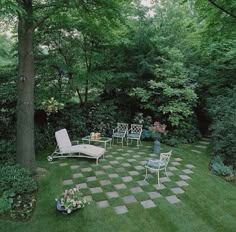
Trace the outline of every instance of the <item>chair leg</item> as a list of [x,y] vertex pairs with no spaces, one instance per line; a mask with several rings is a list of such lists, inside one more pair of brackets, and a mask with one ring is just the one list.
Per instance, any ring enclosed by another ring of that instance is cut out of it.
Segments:
[[147,174],[147,169],[146,167],[146,172],[145,176],[144,181],[146,181],[148,173]]
[[158,184],[158,186],[160,186],[159,173],[159,169],[157,172]]
[[165,173],[168,178],[168,176],[167,171],[165,167]]

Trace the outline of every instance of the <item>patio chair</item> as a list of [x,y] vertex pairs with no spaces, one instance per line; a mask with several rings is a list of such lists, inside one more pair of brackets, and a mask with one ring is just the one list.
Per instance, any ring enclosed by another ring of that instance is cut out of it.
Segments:
[[123,147],[123,141],[125,137],[128,130],[128,124],[126,123],[117,123],[117,126],[114,130],[113,128],[112,140],[113,144],[116,137],[117,141],[118,141],[119,138],[121,141]]
[[127,135],[127,145],[129,144],[129,140],[131,144],[133,140],[136,140],[137,142],[137,146],[138,148],[141,143],[141,139],[142,129],[143,125],[135,124],[131,124],[131,128],[128,130]]
[[146,180],[148,175],[148,170],[152,171],[157,173],[158,183],[159,187],[160,185],[159,177],[159,173],[161,170],[165,170],[165,173],[168,178],[168,175],[166,170],[170,159],[170,158],[172,154],[172,150],[166,153],[161,153],[160,155],[160,159],[156,160],[148,160],[145,165],[146,170],[146,174],[144,180]]
[[[76,157],[80,158],[80,157],[92,159],[96,159],[96,164],[98,164],[98,160],[102,155],[104,158],[105,149],[103,148],[88,144],[83,144],[77,145],[80,143],[77,141],[71,142],[68,134],[66,129],[63,129],[56,132],[55,133],[56,140],[57,142],[57,146],[54,152],[49,156],[48,157],[48,161],[52,161],[55,158],[59,158]],[[72,144],[76,143],[75,144],[75,145]]]

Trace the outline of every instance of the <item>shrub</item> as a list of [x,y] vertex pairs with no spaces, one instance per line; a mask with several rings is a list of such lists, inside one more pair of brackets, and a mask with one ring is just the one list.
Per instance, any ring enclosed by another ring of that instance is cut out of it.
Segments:
[[233,167],[231,166],[225,166],[220,156],[216,156],[212,161],[212,166],[211,164],[212,171],[214,174],[222,176],[231,176],[233,173]]
[[10,165],[14,165],[16,161],[15,146],[15,138],[11,140],[0,140],[0,166]]
[[16,194],[29,193],[34,191],[38,188],[35,181],[31,176],[29,171],[16,165],[12,165],[14,166],[4,166],[0,167],[0,188],[1,192],[8,191],[14,192]]

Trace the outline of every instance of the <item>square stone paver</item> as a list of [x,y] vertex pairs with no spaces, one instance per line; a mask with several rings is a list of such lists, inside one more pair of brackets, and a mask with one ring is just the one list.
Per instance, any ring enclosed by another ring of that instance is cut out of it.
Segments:
[[106,200],[102,201],[96,202],[96,205],[100,208],[104,208],[109,207],[109,202]]
[[171,164],[175,166],[176,166],[180,165],[180,163],[175,161],[171,162]]
[[162,177],[158,179],[160,180],[159,181],[162,183],[166,182],[170,182],[171,181],[170,178],[166,177]]
[[133,180],[134,179],[130,176],[124,176],[126,177],[122,177],[123,182],[129,182]]
[[103,191],[101,187],[93,187],[95,188],[90,188],[90,190],[92,194],[104,192]]
[[88,196],[84,196],[85,199],[90,202],[93,200],[91,195],[86,195]]
[[181,179],[185,180],[190,179],[192,178],[187,175],[179,175]]
[[171,171],[174,171],[179,170],[175,167],[169,167],[167,168]]
[[173,176],[175,174],[171,173],[173,172],[167,171],[167,175],[169,176]]
[[151,200],[147,200],[145,201],[141,201],[142,206],[145,208],[151,208],[156,207],[155,203]]
[[88,188],[87,183],[82,183],[75,185],[81,189],[83,189]]
[[163,196],[158,192],[148,192],[148,196],[149,195],[151,199],[153,199]]
[[83,177],[83,174],[81,173],[75,173],[74,175],[73,173],[73,178],[76,178]]
[[107,197],[110,198],[115,198],[119,197],[119,194],[118,193],[114,191],[115,192],[106,192]]
[[118,164],[119,162],[115,160],[108,162],[111,164]]
[[102,180],[101,179],[100,184],[103,186],[111,184],[111,181],[110,180]]
[[133,167],[137,170],[141,170],[146,169],[142,166],[135,166]]
[[158,190],[161,190],[166,188],[163,184],[157,185],[159,184],[154,184],[156,185],[152,185]]
[[139,175],[139,172],[135,171],[129,171],[128,173],[132,176]]
[[176,184],[180,187],[184,186],[188,186],[189,184],[182,180],[183,181],[177,181]]
[[115,178],[119,177],[118,174],[114,173],[107,175],[111,178]]
[[189,169],[186,169],[182,171],[185,172],[183,173],[189,174],[193,173],[193,171]]
[[108,169],[113,167],[110,165],[105,165],[101,167],[104,169]]
[[128,210],[126,206],[124,205],[120,206],[118,206],[114,207],[114,209],[117,214],[123,214],[128,212]]
[[82,168],[81,171],[84,172],[88,172],[92,171],[92,168],[88,167],[86,168]]
[[87,181],[89,182],[90,181],[94,181],[98,178],[95,176],[90,176],[92,177],[87,177]]
[[127,204],[137,202],[136,198],[132,195],[128,195],[130,196],[126,196],[122,198],[125,204],[126,203]]
[[148,161],[140,161],[139,163],[144,166],[147,162]]
[[140,158],[142,156],[138,155],[135,155],[132,157],[136,158]]
[[198,150],[193,150],[195,149],[191,150],[193,152],[199,154],[203,153],[202,152]]
[[168,196],[164,198],[168,199],[166,200],[172,204],[174,204],[180,202],[180,200],[175,196],[177,195],[171,195],[173,196]]
[[63,185],[72,185],[73,184],[73,180],[71,179],[67,179],[69,180],[63,180]]
[[122,167],[118,168],[117,167],[116,172],[125,172],[125,169]]
[[127,159],[128,162],[135,162],[137,160],[133,159]]
[[180,158],[175,158],[174,160],[178,162],[183,160]]
[[64,167],[62,166],[67,166],[69,164],[67,163],[60,163],[59,166]]
[[204,141],[200,141],[199,143],[201,144],[208,145],[210,144],[210,142]]
[[191,164],[187,164],[187,165],[184,166],[191,169],[196,167],[195,166]]
[[196,148],[206,149],[207,147],[208,146],[202,145],[195,145]]
[[132,166],[128,163],[122,163],[121,165],[124,167],[130,167]]
[[178,187],[174,188],[171,188],[171,191],[176,194],[181,194],[185,192],[185,191]]
[[71,169],[75,169],[79,168],[79,165],[74,165],[70,166]]
[[97,171],[95,171],[96,176],[97,175],[101,175],[105,174],[105,172],[101,170]]
[[129,190],[133,193],[137,193],[142,192],[144,191],[139,187],[134,187]]
[[149,184],[147,181],[143,180],[139,181],[136,182],[141,186],[144,186]]
[[124,189],[128,187],[124,184],[122,183],[120,184],[118,184],[114,185],[116,189]]

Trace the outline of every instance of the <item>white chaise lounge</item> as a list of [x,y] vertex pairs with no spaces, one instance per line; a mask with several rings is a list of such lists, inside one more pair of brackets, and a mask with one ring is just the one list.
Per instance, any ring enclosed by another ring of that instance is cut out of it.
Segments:
[[[48,161],[52,161],[55,158],[79,157],[94,159],[96,159],[96,164],[98,164],[98,160],[102,155],[104,158],[105,149],[103,148],[88,144],[78,144],[79,142],[77,141],[71,142],[68,134],[66,129],[63,129],[56,132],[55,133],[56,140],[57,142],[57,146],[54,152],[49,156],[48,157]],[[76,143],[76,145],[72,145],[72,143]]]

